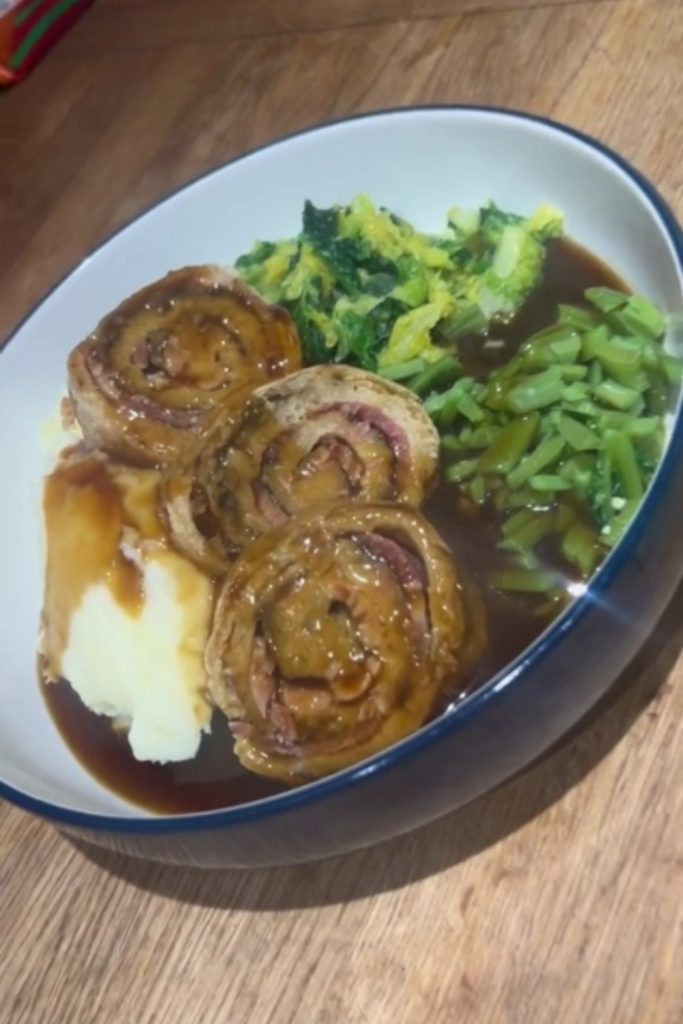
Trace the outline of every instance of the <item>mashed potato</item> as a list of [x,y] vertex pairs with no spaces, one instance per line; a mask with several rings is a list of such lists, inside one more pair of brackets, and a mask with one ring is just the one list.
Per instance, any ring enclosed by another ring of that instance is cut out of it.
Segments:
[[[85,454],[72,447],[45,481],[43,506],[46,537],[46,578],[42,643],[46,680],[65,678],[90,710],[109,716],[127,729],[132,752],[138,760],[164,762],[191,759],[199,747],[202,731],[210,728],[211,708],[207,696],[203,654],[210,624],[213,596],[213,581],[171,547],[156,508],[157,471],[118,466],[100,454]],[[46,434],[51,443],[60,435],[53,429]]]

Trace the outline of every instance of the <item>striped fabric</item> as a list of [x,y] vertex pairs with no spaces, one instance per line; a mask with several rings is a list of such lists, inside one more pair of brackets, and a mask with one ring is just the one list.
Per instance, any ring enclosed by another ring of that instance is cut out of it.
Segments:
[[0,0],[0,85],[9,85],[22,79],[48,51],[61,36],[91,4],[94,0]]

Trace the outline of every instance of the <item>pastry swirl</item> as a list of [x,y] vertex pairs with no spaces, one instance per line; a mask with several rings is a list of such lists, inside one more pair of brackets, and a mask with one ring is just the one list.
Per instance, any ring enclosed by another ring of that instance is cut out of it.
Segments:
[[243,552],[226,578],[218,598],[205,658],[212,698],[227,717],[236,740],[235,752],[249,771],[295,782],[322,776],[366,758],[408,735],[427,721],[450,686],[456,683],[481,651],[484,641],[483,614],[479,603],[463,583],[442,540],[420,513],[405,506],[381,504],[336,504],[294,518],[260,538]]
[[285,310],[268,305],[230,273],[212,265],[175,270],[124,301],[101,321],[93,333],[73,350],[68,361],[69,388],[78,420],[89,445],[131,463],[145,466],[168,464],[203,434],[212,416],[225,400],[236,391],[272,380],[298,369],[301,364],[300,344],[295,326]]
[[205,438],[188,458],[170,469],[164,487],[165,508],[178,548],[208,569],[223,572],[239,552],[257,537],[302,511],[330,501],[394,502],[419,507],[432,486],[437,473],[439,444],[437,432],[418,400],[406,389],[367,372],[349,367],[326,365],[303,370],[255,390],[246,403],[228,403]]

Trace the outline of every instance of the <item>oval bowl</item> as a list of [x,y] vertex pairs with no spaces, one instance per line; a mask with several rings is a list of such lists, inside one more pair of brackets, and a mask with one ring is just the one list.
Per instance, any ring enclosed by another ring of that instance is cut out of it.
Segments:
[[683,533],[678,525],[683,496],[683,425],[679,405],[660,467],[627,533],[575,601],[534,644],[488,684],[406,740],[354,768],[281,795],[225,810],[178,816],[156,816],[129,805],[95,782],[66,749],[44,706],[36,680],[35,649],[42,590],[39,515],[41,476],[45,469],[39,443],[40,426],[54,410],[65,381],[67,352],[120,300],[173,267],[206,262],[230,263],[256,240],[295,234],[306,197],[323,207],[364,192],[425,230],[437,229],[451,205],[473,206],[492,197],[502,207],[525,213],[547,200],[565,211],[568,234],[606,261],[632,286],[673,314],[683,310],[683,242],[680,228],[658,192],[624,160],[594,140],[564,126],[516,112],[480,108],[436,107],[380,112],[349,119],[291,136],[248,154],[196,180],[133,221],[89,256],[33,310],[1,353],[0,477],[12,481],[9,499],[0,504],[4,570],[0,576],[0,707],[0,795],[89,841],[131,854],[181,864],[248,867],[309,860],[368,845],[414,828],[474,799],[535,759],[589,710],[630,660],[665,607],[683,573]]

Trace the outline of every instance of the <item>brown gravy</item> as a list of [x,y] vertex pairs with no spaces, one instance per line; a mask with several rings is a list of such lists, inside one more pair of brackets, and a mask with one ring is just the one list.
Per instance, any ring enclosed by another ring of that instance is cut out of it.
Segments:
[[[90,712],[65,681],[41,685],[47,706],[67,746],[97,780],[127,800],[159,813],[188,813],[234,806],[286,790],[285,785],[253,775],[242,768],[232,753],[232,738],[222,715],[214,714],[211,734],[204,737],[198,755],[192,761],[163,765],[135,761],[124,736],[115,733],[108,719]],[[459,510],[456,488],[442,485],[424,511],[452,549],[459,564],[464,565],[482,587],[487,610],[489,642],[487,652],[468,681],[467,690],[474,690],[521,653],[547,627],[548,619],[532,615],[524,598],[507,598],[486,588],[486,577],[501,564],[496,545],[500,531],[495,512],[470,517]],[[570,241],[564,239],[550,244],[543,280],[511,327],[495,333],[505,344],[482,355],[481,338],[465,339],[460,350],[468,372],[481,376],[509,358],[529,335],[553,322],[558,303],[584,305],[583,292],[587,287],[599,285],[625,289],[624,284],[606,265]]]

